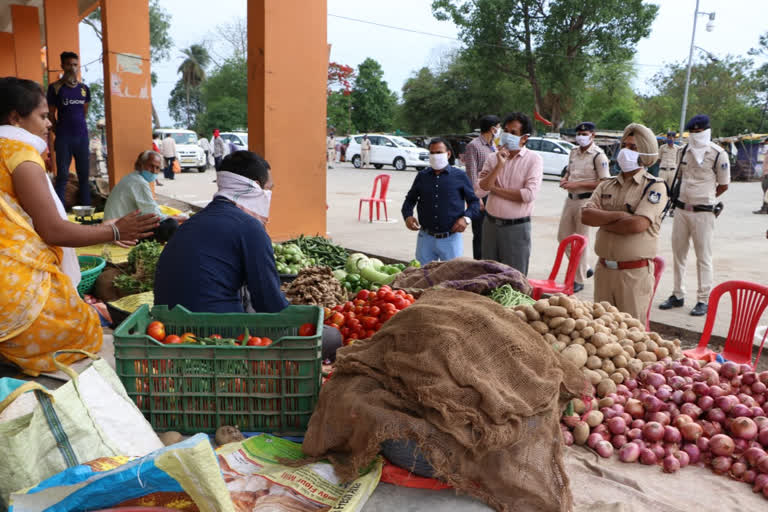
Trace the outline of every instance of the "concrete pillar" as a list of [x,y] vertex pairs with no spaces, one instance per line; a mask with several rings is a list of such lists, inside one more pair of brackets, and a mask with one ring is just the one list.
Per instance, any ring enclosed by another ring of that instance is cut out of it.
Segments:
[[0,77],[16,76],[16,63],[13,33],[7,32],[0,32]]
[[79,23],[78,0],[44,0],[43,8],[44,8],[45,29],[47,52],[47,71],[49,84],[58,80],[61,73],[60,54],[65,51],[71,51],[79,54]]
[[101,13],[103,34],[105,106],[108,152],[108,170],[111,188],[124,176],[131,172],[137,155],[142,151],[151,148],[152,138],[149,25],[149,10],[148,1],[103,0]]
[[38,7],[11,5],[11,11],[14,39],[14,46],[16,66],[16,77],[37,81],[42,84],[42,65],[40,55],[41,44]]
[[[327,0],[248,0],[248,111],[249,149],[265,157],[271,166],[275,188],[273,193],[268,231],[275,240],[282,240],[302,233],[312,235],[326,233],[326,172],[325,149],[326,123],[326,92],[328,61],[327,34]],[[350,203],[350,216],[354,206]],[[302,134],[296,137],[297,128]]]

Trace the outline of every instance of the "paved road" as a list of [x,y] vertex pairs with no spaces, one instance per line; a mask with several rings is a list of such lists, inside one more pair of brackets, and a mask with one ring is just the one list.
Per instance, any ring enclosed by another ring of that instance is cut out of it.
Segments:
[[[328,170],[327,195],[329,205],[327,226],[329,236],[343,246],[401,259],[411,259],[414,255],[416,234],[406,229],[399,212],[404,197],[416,172],[411,170],[399,172],[386,168],[380,171],[372,169],[357,170],[347,163]],[[768,224],[768,216],[751,214],[758,205],[761,194],[759,183],[734,183],[724,197],[726,209],[717,221],[714,265],[716,283],[736,279],[768,283],[768,240],[764,237]],[[545,277],[551,269],[557,246],[556,235],[564,194],[555,181],[547,181],[543,185],[536,204],[533,222],[533,241],[530,275],[534,277]],[[659,285],[651,316],[651,320],[700,332],[703,328],[705,318],[695,318],[687,315],[695,300],[695,292],[697,287],[695,260],[692,248],[685,280],[688,291],[685,308],[665,312],[658,310],[657,305],[671,294],[673,284],[671,243],[672,219],[667,219],[662,227],[660,254],[667,262],[667,268]],[[165,186],[158,189],[159,193],[201,206],[207,204],[216,189],[213,172],[202,174],[180,174],[174,182],[164,181]],[[392,175],[388,196],[389,222],[367,222],[367,207],[363,207],[363,221],[357,222],[358,198],[370,195],[374,177],[383,171]],[[722,335],[726,334],[730,305],[723,301],[715,332]],[[464,236],[465,254],[471,256],[471,232]],[[592,298],[592,280],[587,281],[585,290],[579,296]],[[593,262],[596,257],[590,248],[589,257]],[[275,195],[280,194],[278,175]],[[760,324],[768,323],[768,314]]]

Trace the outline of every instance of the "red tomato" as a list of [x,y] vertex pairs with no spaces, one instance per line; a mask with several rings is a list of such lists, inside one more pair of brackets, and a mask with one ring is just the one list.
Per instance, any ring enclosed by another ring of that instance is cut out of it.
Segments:
[[409,304],[406,300],[400,297],[398,297],[398,298],[394,300],[394,304],[396,308],[396,309],[401,310],[408,306]]
[[316,326],[311,323],[303,323],[300,327],[298,332],[300,336],[304,337],[309,336],[314,336],[316,333]]
[[373,317],[369,316],[365,316],[360,319],[360,323],[366,328],[364,329],[371,329],[376,325],[377,321],[377,319]]
[[340,331],[342,335],[343,338],[347,338],[349,334],[350,330],[350,328],[348,327],[343,327]]
[[387,303],[383,304],[382,309],[383,311],[388,312],[395,312],[398,310],[397,309],[393,303]]
[[365,317],[366,316],[370,314],[370,306],[364,306],[362,309],[362,313]]
[[[346,319],[349,320],[355,318],[356,318],[357,315],[356,315],[355,311],[348,311],[350,312],[346,312],[345,315]],[[357,309],[356,307],[355,309]]]
[[406,293],[405,298],[413,303],[415,300],[414,296],[411,294],[407,294]]
[[367,331],[365,335],[365,338],[370,338],[374,336],[375,335],[375,331],[371,329],[367,330]]
[[179,336],[175,335],[169,335],[164,338],[163,343],[166,344],[181,344],[182,342],[181,338]]
[[354,306],[357,307],[362,307],[365,303],[365,301],[360,299],[355,299],[353,302]]
[[245,346],[261,346],[262,344],[262,339],[259,337],[250,337],[247,342]]
[[377,317],[380,315],[381,311],[381,310],[378,306],[374,306],[370,308],[369,313],[372,316]]
[[380,316],[380,318],[382,322],[383,323],[390,319],[391,317],[395,315],[395,312],[393,311],[387,311]]
[[377,299],[382,300],[384,300],[388,291],[386,290],[382,287],[376,293]]
[[337,305],[333,307],[332,310],[336,312],[343,312],[344,305]]
[[158,321],[154,321],[149,324],[146,333],[151,337],[158,341],[162,342],[166,336],[164,325]]
[[332,315],[333,311],[329,308],[325,307],[327,308],[324,308],[324,320],[326,320]]
[[219,334],[213,334],[209,336],[209,338],[214,339],[222,339],[222,336]]
[[384,285],[380,287],[380,290],[384,290],[386,292],[392,291],[392,288],[388,285]]
[[399,289],[394,292],[394,293],[396,296],[403,297],[406,295],[405,291],[401,289]]
[[331,324],[340,327],[344,325],[345,319],[344,315],[338,312],[335,312],[330,318]]
[[349,301],[345,303],[343,307],[343,311],[350,311],[352,310],[354,306],[352,302]]
[[375,325],[373,329],[378,332],[381,328],[383,323],[380,321],[378,321]]
[[273,345],[273,340],[267,337],[262,337],[261,340],[261,346],[270,346],[272,343]]
[[363,289],[357,293],[356,297],[357,299],[366,300],[369,298],[370,292],[369,290]]
[[180,338],[181,338],[181,343],[196,343],[198,342],[194,339],[196,336],[195,334],[190,332],[185,332],[187,333],[182,334]]

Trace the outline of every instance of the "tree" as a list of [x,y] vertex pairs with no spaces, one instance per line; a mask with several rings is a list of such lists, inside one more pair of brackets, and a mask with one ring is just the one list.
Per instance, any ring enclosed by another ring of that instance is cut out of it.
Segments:
[[[583,95],[583,99],[565,118],[566,126],[574,126],[582,121],[591,121],[597,124],[598,129],[621,130],[629,123],[640,118],[642,114],[637,102],[636,95],[630,85],[635,75],[631,61],[600,63],[593,65],[586,80],[587,85]],[[618,126],[622,119],[630,119],[625,125]]]
[[588,72],[594,62],[624,61],[632,57],[637,42],[648,34],[659,7],[639,0],[433,0],[432,6],[435,17],[441,20],[451,19],[461,30],[460,37],[474,54],[478,65],[492,72],[496,76],[512,76],[522,78],[530,84],[535,109],[559,127],[564,117],[580,101]]
[[[763,103],[759,126],[757,131],[762,132],[764,122],[768,113],[768,60],[756,70],[756,78],[759,82],[759,87],[760,91],[759,95],[761,103]],[[753,56],[768,58],[768,31],[760,36],[758,47],[751,49],[748,53]]]
[[237,59],[246,59],[248,46],[247,29],[247,19],[239,17],[233,21],[216,27],[216,38],[221,41],[225,42],[231,49],[231,57]]
[[361,131],[387,131],[392,128],[394,109],[397,100],[395,94],[389,89],[387,84],[383,79],[383,72],[379,63],[372,58],[368,58],[359,65],[356,81],[351,93],[352,109],[352,121],[357,129]]
[[91,94],[91,101],[89,105],[87,117],[87,124],[89,132],[93,133],[98,129],[97,124],[100,119],[104,118],[104,101],[103,80],[98,80],[88,84]]
[[179,79],[171,92],[168,101],[169,113],[177,125],[183,125],[190,129],[196,129],[198,123],[198,119],[205,111],[202,96],[202,87],[195,87],[190,90],[188,96],[183,80]]
[[337,132],[347,134],[355,131],[351,118],[352,104],[351,97],[352,87],[352,83],[354,79],[354,70],[352,67],[330,61],[328,70],[327,91],[327,123],[329,127],[333,127]]
[[[199,44],[194,44],[187,48],[181,51],[185,58],[177,72],[182,75],[176,88],[181,84],[186,98],[186,121],[189,126],[193,126],[196,116],[202,112],[202,106],[199,100],[199,88],[207,76],[205,69],[208,65],[210,61],[210,57],[205,47]],[[169,99],[169,109],[171,109],[171,102],[173,99],[173,93]],[[197,96],[197,101],[193,103],[192,98],[193,94]]]
[[[149,7],[150,49],[151,60],[153,64],[168,60],[173,43],[169,32],[171,23],[171,15],[164,9],[160,5],[160,0],[151,0]],[[100,6],[82,21],[92,28],[99,39],[102,40],[101,11]],[[159,117],[153,103],[152,108],[153,122],[155,126],[160,126]],[[157,77],[155,73],[151,71],[151,83],[154,87],[157,82]]]
[[205,112],[197,116],[196,126],[198,131],[204,133],[210,133],[214,129],[225,131],[244,129],[247,127],[247,92],[248,88],[247,77],[247,60],[240,58],[231,58],[211,72],[201,87],[201,103],[206,106]]

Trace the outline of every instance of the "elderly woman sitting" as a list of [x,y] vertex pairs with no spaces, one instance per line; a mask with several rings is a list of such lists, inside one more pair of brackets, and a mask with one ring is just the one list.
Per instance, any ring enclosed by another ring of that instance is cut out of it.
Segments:
[[[80,277],[79,264],[72,248],[107,242],[133,240],[148,236],[158,224],[156,216],[134,212],[113,222],[95,226],[84,226],[67,221],[65,212],[45,172],[41,154],[47,150],[46,138],[50,125],[47,102],[42,89],[35,81],[0,77],[0,358],[12,362],[31,375],[56,370],[51,355],[56,351],[67,349],[99,350],[102,343],[102,332],[96,311],[80,299],[76,290]],[[70,363],[82,357],[75,354],[65,354],[60,361]]]

